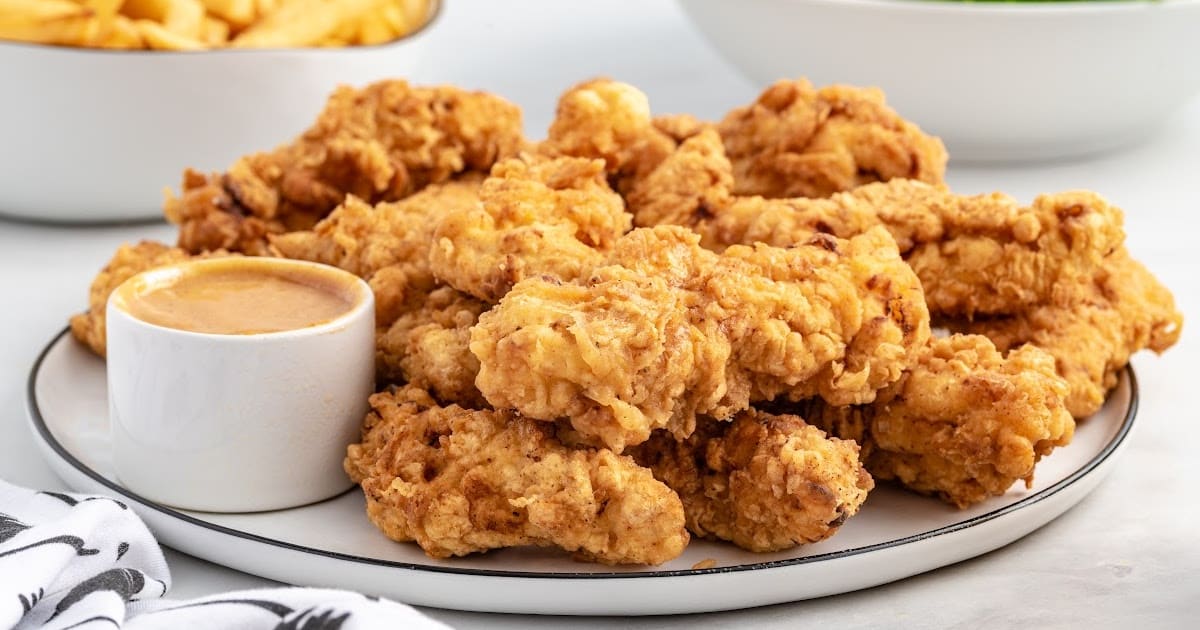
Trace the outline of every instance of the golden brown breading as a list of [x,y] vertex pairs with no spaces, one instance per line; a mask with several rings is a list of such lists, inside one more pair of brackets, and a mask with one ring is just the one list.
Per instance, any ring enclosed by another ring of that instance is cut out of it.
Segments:
[[986,335],[1003,350],[1031,343],[1049,352],[1056,360],[1058,371],[1071,385],[1065,404],[1073,416],[1082,419],[1099,411],[1109,390],[1117,384],[1119,372],[1128,364],[1131,354],[1146,348],[1160,354],[1179,341],[1184,317],[1176,308],[1172,294],[1122,247],[1107,258],[1091,281],[1060,287],[1068,294],[1057,304],[1042,305],[1010,317],[949,323],[954,328]]
[[396,202],[382,202],[373,206],[351,195],[312,229],[271,236],[270,242],[276,252],[287,258],[306,260],[336,266],[368,280],[379,269],[399,264],[411,266],[416,271],[428,274],[428,260],[433,231],[440,217],[456,208],[473,208],[479,204],[479,188],[483,178],[479,175],[469,175],[445,183],[431,185],[412,195]]
[[734,169],[735,194],[771,197],[823,197],[872,182],[903,178],[941,185],[948,155],[939,139],[925,134],[886,105],[882,91],[837,85],[816,89],[806,80],[781,80],[766,89],[753,104],[730,111],[718,127]]
[[[547,140],[537,147],[539,152],[549,155],[560,155],[603,160],[608,173],[613,174],[620,190],[622,181],[648,171],[675,149],[675,140],[652,119],[650,106],[645,94],[631,85],[607,79],[593,79],[574,86],[560,97],[555,118],[549,129]],[[674,131],[684,131],[690,116],[661,120],[661,126]]]
[[447,208],[434,233],[430,265],[435,276],[459,290],[494,304],[518,281],[531,275],[547,274],[569,281],[598,262],[619,236],[630,229],[630,218],[620,197],[607,186],[603,161],[569,157],[549,158],[528,155],[498,163],[480,188],[480,205]]
[[[127,244],[120,246],[111,259],[99,273],[90,286],[87,311],[73,316],[70,320],[70,327],[74,336],[101,357],[106,356],[106,305],[110,294],[126,280],[144,271],[192,259],[185,251],[152,241],[142,241],[136,244]],[[222,256],[225,252],[214,252],[209,256]]]
[[520,109],[495,95],[449,87],[413,87],[402,80],[378,82],[361,89],[342,87],[334,92],[314,125],[296,140],[269,153],[258,153],[240,159],[224,174],[203,175],[190,170],[185,173],[180,197],[168,197],[164,210],[168,219],[180,225],[179,246],[192,252],[222,248],[258,255],[266,251],[266,235],[310,228],[351,194],[370,203],[400,199],[429,184],[442,182],[463,171],[485,172],[497,160],[516,153],[524,145]]
[[826,200],[741,198],[714,212],[715,217],[698,228],[706,237],[705,244],[716,247],[737,242],[765,242],[779,247],[806,236],[813,229],[846,238],[878,224],[885,225],[897,241],[906,260],[922,280],[930,310],[936,314],[971,317],[977,314],[1013,313],[1034,304],[1062,301],[1074,285],[1087,281],[1105,257],[1124,242],[1122,212],[1098,195],[1081,191],[1039,196],[1031,206],[1022,206],[1004,194],[961,196],[916,182],[899,180],[862,187]]
[[697,414],[727,417],[756,401],[788,396],[798,399],[818,395],[838,405],[872,401],[875,391],[898,379],[912,351],[929,336],[928,314],[918,279],[900,259],[894,242],[882,227],[845,242],[825,234],[790,249],[736,246],[719,256],[700,247],[698,235],[679,227],[637,229],[619,240],[608,261],[573,283],[553,278],[529,278],[515,285],[498,306],[482,316],[472,332],[471,351],[480,359],[481,371],[475,383],[490,403],[541,420],[569,419],[574,430],[617,451],[646,440],[654,429],[665,428],[681,440],[693,431]]
[[388,326],[379,328],[376,338],[377,378],[383,382],[407,382],[432,392],[439,400],[456,402],[474,408],[483,408],[487,403],[474,385],[479,369],[479,362],[469,349],[470,329],[489,305],[449,287],[443,286],[428,292],[420,292],[418,301],[410,305]]
[[1040,196],[1027,208],[1004,194],[965,196],[915,181],[899,180],[871,184],[822,199],[770,199],[732,194],[734,180],[719,140],[712,131],[703,131],[684,141],[672,155],[634,185],[627,198],[636,225],[670,224],[685,225],[702,233],[704,246],[719,251],[732,244],[764,243],[782,248],[824,232],[845,239],[882,224],[899,244],[900,251],[922,280],[932,313],[968,317],[978,314],[1014,313],[1032,305],[1050,302],[1062,303],[1074,286],[1089,279],[1106,256],[1120,246],[1124,239],[1122,212],[1095,193],[1079,191]]
[[859,447],[852,441],[827,438],[823,432],[793,415],[774,415],[748,409],[728,421],[704,421],[693,435],[679,442],[669,434],[658,432],[647,442],[631,449],[632,457],[681,496],[689,530],[696,536],[727,540],[749,551],[764,552],[785,550],[801,544],[817,542],[835,533],[845,520],[856,513],[875,484],[859,460]]
[[935,495],[961,508],[1005,492],[1019,479],[1031,484],[1036,463],[1056,447],[1067,445],[1073,434],[1075,423],[1063,403],[1069,387],[1055,372],[1054,357],[1033,346],[1022,346],[1003,356],[987,338],[976,335],[957,335],[933,340],[919,353],[917,361],[895,384],[880,392],[873,404],[838,408],[816,400],[792,407],[810,423],[840,437],[859,442],[868,471],[877,479],[894,480],[912,490]]
[[364,421],[362,443],[349,446],[344,468],[365,492],[368,516],[388,537],[398,541],[416,541],[430,557],[445,558],[505,547],[532,545],[561,547],[581,558],[612,564],[659,564],[680,555],[688,541],[682,505],[674,493],[633,460],[604,449],[571,449],[554,437],[554,425],[526,420],[508,411],[471,411],[455,405],[440,408],[427,393],[412,386],[371,396],[372,409]]
[[630,185],[626,200],[635,225],[645,227],[660,225],[681,225],[695,229],[712,217],[713,210],[730,205],[734,184],[732,167],[725,154],[721,139],[713,127],[705,127],[682,142],[676,150],[659,162],[657,166],[637,179]]
[[352,196],[312,229],[270,236],[271,251],[285,257],[312,261],[337,266],[369,281],[376,298],[376,326],[385,329],[402,315],[418,308],[424,302],[426,294],[438,285],[429,268],[428,260],[433,231],[440,217],[453,209],[478,206],[478,192],[482,176],[468,175],[443,184],[434,184],[398,202],[383,202],[372,206]]

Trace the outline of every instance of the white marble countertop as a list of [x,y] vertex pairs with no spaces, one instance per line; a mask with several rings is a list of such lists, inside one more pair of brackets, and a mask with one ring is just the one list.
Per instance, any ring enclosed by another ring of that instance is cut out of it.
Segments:
[[[709,615],[641,619],[534,617],[428,610],[429,614],[458,627],[634,627],[688,627],[694,624],[776,627],[1008,627],[1067,628],[1190,627],[1200,598],[1200,549],[1194,532],[1200,523],[1200,461],[1192,448],[1200,442],[1200,415],[1193,395],[1200,353],[1195,327],[1185,326],[1182,342],[1161,358],[1146,354],[1134,358],[1142,394],[1139,425],[1121,462],[1100,488],[1064,516],[1010,546],[976,559],[885,586],[826,599]],[[576,81],[602,73],[643,87],[657,112],[686,111],[710,118],[752,98],[758,90],[717,57],[671,3],[451,2],[431,36],[428,63],[413,81],[457,84],[496,91],[524,106],[530,135],[541,136],[551,117],[556,95]],[[1196,243],[1200,211],[1200,101],[1196,101],[1145,144],[1121,153],[1068,164],[968,168],[951,162],[948,180],[958,192],[1006,191],[1027,202],[1037,193],[1074,188],[1098,189],[1125,210],[1130,250],[1172,288],[1184,314],[1200,313],[1200,248]],[[172,241],[174,230],[163,224],[93,227],[48,226],[0,220],[0,478],[43,489],[64,487],[42,462],[24,426],[24,387],[29,367],[40,350],[84,304],[90,279],[119,243],[143,237]],[[181,598],[271,583],[168,550],[175,583],[171,596]]]

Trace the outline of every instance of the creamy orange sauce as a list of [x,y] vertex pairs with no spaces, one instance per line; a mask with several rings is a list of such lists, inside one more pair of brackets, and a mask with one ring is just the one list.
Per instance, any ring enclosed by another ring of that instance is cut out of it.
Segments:
[[331,321],[351,311],[355,305],[354,287],[333,275],[316,270],[282,267],[244,259],[227,259],[216,265],[196,265],[188,268],[175,279],[136,292],[124,301],[125,310],[137,319],[160,326],[201,333],[241,335],[277,332],[306,328]]

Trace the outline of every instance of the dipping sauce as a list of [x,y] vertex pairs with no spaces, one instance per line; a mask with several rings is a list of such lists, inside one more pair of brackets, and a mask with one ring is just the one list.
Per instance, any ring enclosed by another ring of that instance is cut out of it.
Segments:
[[147,280],[122,296],[121,307],[137,319],[160,326],[187,331],[212,334],[247,335],[302,329],[326,323],[350,312],[358,302],[356,287],[339,275],[345,272],[295,265],[280,264],[269,259],[230,258],[205,260],[177,266],[167,278]]

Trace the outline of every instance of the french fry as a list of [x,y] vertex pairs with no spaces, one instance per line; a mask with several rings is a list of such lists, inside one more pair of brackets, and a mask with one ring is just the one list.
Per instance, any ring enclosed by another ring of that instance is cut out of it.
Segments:
[[194,39],[201,39],[204,27],[205,9],[199,0],[172,0],[163,22],[164,27],[170,31]]
[[281,3],[280,0],[254,0],[257,16],[261,17],[273,12],[278,8]]
[[425,22],[433,0],[0,0],[0,39],[59,45],[128,49],[196,50],[219,47],[254,47],[285,48],[311,46],[332,47],[381,44],[402,37]]
[[212,16],[224,21],[231,27],[239,29],[247,26],[254,21],[259,12],[255,0],[201,0],[206,11]]
[[211,47],[220,47],[225,45],[228,41],[230,33],[230,24],[220,19],[207,16],[204,19],[203,30],[201,38],[204,43]]
[[313,45],[329,37],[340,25],[374,6],[380,0],[291,0],[238,35],[231,43],[236,47],[283,48]]
[[352,45],[352,43],[344,39],[340,39],[335,37],[331,37],[315,44],[315,46],[325,48],[340,48]]
[[426,22],[433,7],[432,3],[439,0],[399,0],[402,11],[407,21],[407,28],[401,31],[399,35],[404,35],[421,26]]
[[406,12],[401,3],[397,2],[386,3],[381,11],[381,17],[389,26],[397,37],[413,30],[412,26],[416,21],[414,17]]
[[115,15],[109,34],[98,44],[101,48],[118,49],[140,49],[145,47],[145,43],[138,29],[130,18],[122,15]]
[[375,11],[366,14],[359,19],[357,36],[355,42],[362,45],[377,45],[395,39],[397,33],[383,17],[379,11]]
[[91,8],[65,0],[0,0],[0,38],[35,43],[81,46],[94,45],[100,38],[102,25]]
[[[101,42],[109,40],[113,30],[116,18],[118,17],[118,10],[125,0],[83,0],[81,4],[92,11],[98,22],[99,26],[99,32],[97,36]],[[103,43],[97,44],[103,46]]]
[[171,0],[125,0],[121,8],[121,13],[136,20],[142,19],[155,21],[160,23],[164,21],[171,4]]
[[68,0],[0,0],[0,26],[7,26],[13,28],[37,25],[56,20],[92,17],[93,11],[87,7]]
[[161,50],[184,51],[206,49],[205,43],[195,38],[190,38],[169,30],[159,23],[151,20],[136,20],[135,24],[140,34],[150,49]]

